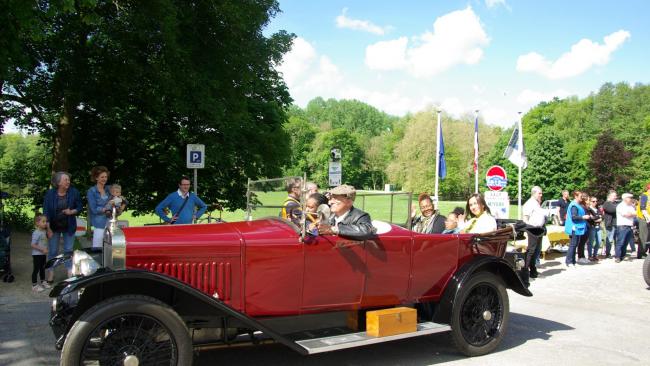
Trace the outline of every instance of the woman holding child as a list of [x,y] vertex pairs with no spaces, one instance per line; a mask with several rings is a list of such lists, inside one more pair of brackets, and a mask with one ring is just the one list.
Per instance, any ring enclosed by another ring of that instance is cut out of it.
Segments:
[[96,184],[87,190],[88,216],[90,223],[94,227],[92,249],[99,251],[102,247],[103,233],[107,223],[108,218],[105,212],[105,208],[111,196],[109,188],[106,184],[110,175],[109,170],[104,166],[96,166],[91,169],[90,175],[91,181]]

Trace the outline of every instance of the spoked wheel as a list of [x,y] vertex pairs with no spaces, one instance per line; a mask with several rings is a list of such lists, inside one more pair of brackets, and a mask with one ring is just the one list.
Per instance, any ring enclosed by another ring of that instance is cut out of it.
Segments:
[[475,275],[463,286],[454,302],[451,321],[452,335],[457,348],[463,353],[469,356],[477,356],[489,353],[497,347],[503,338],[509,317],[509,302],[506,290],[501,279],[492,273],[482,272]]
[[646,259],[643,262],[643,280],[644,278],[646,284],[650,287],[650,255],[644,258]]
[[190,365],[192,361],[192,346],[186,326],[177,314],[166,305],[155,299],[143,296],[130,295],[113,298],[96,305],[81,316],[73,326],[67,336],[61,356],[61,365],[137,365]]

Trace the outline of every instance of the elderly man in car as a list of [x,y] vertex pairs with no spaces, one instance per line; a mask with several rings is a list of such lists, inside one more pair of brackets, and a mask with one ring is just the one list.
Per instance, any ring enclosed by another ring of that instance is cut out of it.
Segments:
[[375,235],[375,230],[371,222],[371,219],[368,213],[353,207],[354,200],[356,196],[356,191],[354,187],[349,185],[341,185],[334,188],[330,191],[331,197],[329,201],[331,212],[333,215],[328,223],[319,223],[318,228],[319,234],[324,235],[337,235],[351,239],[358,240],[363,240],[371,238]]

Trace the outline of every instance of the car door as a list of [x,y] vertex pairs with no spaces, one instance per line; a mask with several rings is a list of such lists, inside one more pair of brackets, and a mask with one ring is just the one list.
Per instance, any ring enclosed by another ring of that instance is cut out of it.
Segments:
[[410,279],[412,240],[413,232],[393,225],[390,230],[370,240],[365,243],[367,256],[366,258],[367,270],[362,308],[374,307],[388,306],[402,303],[407,298]]
[[367,271],[366,262],[366,242],[347,239],[334,235],[322,235],[314,237],[308,236],[303,244],[304,256],[304,270],[303,281],[302,310],[306,312],[319,309],[350,309],[359,305],[363,292],[365,279]]

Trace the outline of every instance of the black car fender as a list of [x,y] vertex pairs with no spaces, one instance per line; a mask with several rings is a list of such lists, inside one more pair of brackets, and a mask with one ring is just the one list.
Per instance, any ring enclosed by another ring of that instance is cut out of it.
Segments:
[[100,302],[112,297],[132,294],[145,295],[155,298],[167,304],[187,322],[189,327],[218,327],[224,324],[230,326],[258,330],[279,342],[303,354],[305,349],[256,320],[234,309],[219,299],[210,296],[172,277],[155,272],[144,270],[124,270],[114,271],[107,269],[102,269],[93,275],[64,281],[56,285],[50,293],[50,297],[56,298],[56,303],[53,307],[50,323],[57,339],[57,349],[62,347],[66,336],[72,325],[84,312]]
[[480,255],[475,257],[470,261],[466,263],[457,270],[449,281],[437,306],[433,319],[437,323],[449,323],[455,299],[463,285],[476,273],[486,271],[491,272],[501,277],[505,283],[506,287],[524,296],[532,296],[532,294],[524,284],[512,265],[502,258],[484,255]]

